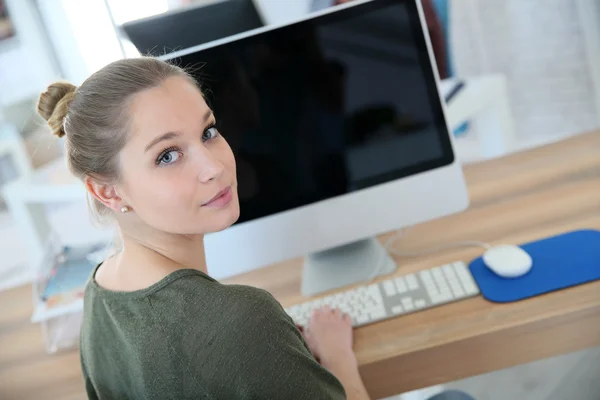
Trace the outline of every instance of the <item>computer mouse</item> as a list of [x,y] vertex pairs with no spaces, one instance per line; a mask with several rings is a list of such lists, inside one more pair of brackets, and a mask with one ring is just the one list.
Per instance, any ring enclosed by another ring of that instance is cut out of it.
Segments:
[[533,261],[530,255],[520,247],[513,245],[501,245],[492,247],[485,252],[483,256],[483,262],[489,269],[497,275],[504,278],[515,278],[523,276],[531,270],[533,263]]

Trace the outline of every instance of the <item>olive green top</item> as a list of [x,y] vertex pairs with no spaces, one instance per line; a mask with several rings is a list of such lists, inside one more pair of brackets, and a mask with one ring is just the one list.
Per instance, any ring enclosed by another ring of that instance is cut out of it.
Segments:
[[81,335],[81,361],[88,398],[101,400],[124,399],[164,400],[173,399],[297,399],[301,400],[332,399],[346,399],[344,389],[336,378],[316,362],[295,325],[276,300],[266,291],[246,286],[221,284],[200,271],[187,269],[174,272],[147,289],[133,292],[114,292],[101,288],[92,277],[87,287],[84,299],[84,317]]

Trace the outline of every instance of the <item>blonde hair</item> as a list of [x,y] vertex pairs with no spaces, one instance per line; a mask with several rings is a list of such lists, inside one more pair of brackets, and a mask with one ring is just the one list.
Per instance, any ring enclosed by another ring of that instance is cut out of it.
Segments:
[[[79,87],[61,81],[53,83],[40,95],[37,106],[38,113],[47,121],[52,133],[59,137],[65,137],[66,154],[68,167],[75,176],[83,180],[88,176],[107,182],[117,182],[119,178],[118,154],[127,142],[129,119],[128,109],[133,96],[142,91],[156,87],[170,77],[183,77],[196,84],[195,80],[182,68],[154,58],[142,57],[116,61],[106,66],[92,75]],[[97,200],[93,199],[90,210],[97,220],[101,221],[112,214],[110,210]]]

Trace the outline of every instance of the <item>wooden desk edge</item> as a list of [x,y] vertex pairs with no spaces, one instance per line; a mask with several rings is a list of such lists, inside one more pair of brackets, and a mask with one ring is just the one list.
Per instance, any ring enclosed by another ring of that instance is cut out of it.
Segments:
[[600,346],[600,335],[590,335],[589,332],[597,332],[600,326],[600,303],[596,306],[559,316],[555,316],[525,324],[492,331],[486,334],[449,342],[360,366],[361,375],[372,398],[381,398],[421,388],[444,383],[501,369],[536,360],[593,347]]

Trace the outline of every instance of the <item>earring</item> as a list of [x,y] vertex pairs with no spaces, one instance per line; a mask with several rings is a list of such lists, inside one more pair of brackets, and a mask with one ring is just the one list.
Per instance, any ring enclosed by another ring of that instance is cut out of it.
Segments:
[[126,213],[132,210],[131,209],[129,206],[124,206],[121,208],[121,212],[124,213]]

